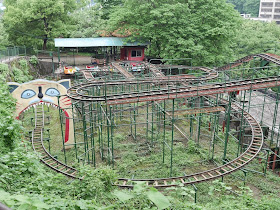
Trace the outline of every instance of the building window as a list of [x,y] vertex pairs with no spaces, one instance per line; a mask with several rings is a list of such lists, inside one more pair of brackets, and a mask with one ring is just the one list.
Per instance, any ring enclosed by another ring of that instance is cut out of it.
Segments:
[[131,53],[131,57],[142,57],[142,50],[132,50]]
[[274,19],[280,19],[280,15],[274,15]]
[[280,9],[275,9],[275,11],[274,9],[275,13],[280,13]]
[[280,21],[276,21],[276,24],[280,24]]
[[[262,2],[262,7],[273,7],[273,2]],[[277,4],[277,3],[276,2],[276,4]]]
[[263,18],[271,18],[272,16],[271,15],[267,15],[261,14],[260,17]]
[[[261,9],[261,12],[272,12],[272,9]],[[276,11],[278,9],[275,9],[275,13]]]
[[275,7],[280,7],[280,3],[278,2],[276,2],[275,5]]

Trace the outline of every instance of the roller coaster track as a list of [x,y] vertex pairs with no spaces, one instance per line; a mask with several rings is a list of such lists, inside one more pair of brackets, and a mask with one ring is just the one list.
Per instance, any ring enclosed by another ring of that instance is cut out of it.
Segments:
[[116,69],[123,75],[127,78],[129,79],[133,79],[134,77],[134,75],[123,68],[120,64],[120,62],[114,62],[113,61],[112,66]]
[[[138,92],[134,92],[118,94],[114,94],[103,96],[96,96],[86,95],[86,89],[90,88],[94,86],[106,86],[107,87],[121,84],[121,81],[115,82],[111,82],[103,83],[99,82],[93,83],[87,83],[74,86],[68,89],[67,93],[68,97],[74,100],[85,101],[99,102],[103,102],[109,105],[123,104],[150,101],[165,100],[170,99],[190,97],[201,96],[213,95],[217,94],[230,92],[247,90],[252,89],[261,89],[278,86],[280,85],[280,76],[274,76],[276,77],[261,78],[253,80],[243,80],[212,84],[208,85],[195,86],[174,88],[167,88],[158,90],[154,90]],[[135,82],[129,82],[129,81],[125,84],[138,84]],[[145,83],[145,80],[141,81],[136,81],[141,84]],[[159,83],[164,82],[169,82],[161,80]]]
[[[88,88],[96,84],[82,84],[73,88],[68,90],[68,96],[74,100],[80,100],[100,102],[104,102],[108,104],[133,103],[141,101],[152,101],[186,97],[210,95],[227,92],[230,92],[238,90],[257,89],[280,85],[280,77],[273,77],[269,78],[264,78],[253,80],[245,80],[197,87],[177,88],[172,88],[164,90],[156,90],[133,93],[127,93],[111,95],[105,97],[94,97],[84,94],[83,88]],[[228,162],[221,166],[208,170],[189,175],[165,178],[147,179],[134,179],[120,178],[113,184],[122,188],[133,188],[133,182],[144,182],[148,185],[157,188],[162,188],[182,185],[194,184],[219,178],[234,172],[244,167],[256,157],[260,151],[263,145],[263,135],[261,127],[258,123],[250,114],[243,110],[243,115],[247,122],[251,128],[252,135],[252,139],[246,151],[233,160]],[[242,109],[236,104],[232,103],[230,108],[236,111],[241,111]],[[227,104],[227,101],[222,99],[221,102]],[[112,82],[110,85],[117,85]],[[218,109],[214,111],[222,111]]]
[[165,77],[165,75],[160,71],[162,70],[159,70],[156,66],[156,65],[146,62],[144,62],[145,65],[148,69],[149,67],[149,69],[152,73],[154,77]]
[[[263,145],[263,135],[262,130],[260,126],[256,120],[247,112],[243,111],[244,117],[251,128],[252,132],[252,139],[248,147],[245,152],[238,157],[231,161],[230,161],[223,165],[209,170],[204,171],[189,175],[174,177],[165,178],[149,179],[129,179],[123,178],[119,179],[114,185],[124,188],[133,188],[133,182],[144,182],[148,185],[157,188],[163,188],[176,186],[193,184],[208,181],[222,177],[238,170],[245,166],[255,158],[260,151]],[[239,111],[242,109],[237,105],[232,102],[231,107],[234,110]],[[223,103],[227,103],[227,101],[222,100]]]
[[[209,113],[218,112],[225,111],[225,108],[221,106],[216,106],[218,107],[209,107],[199,108],[195,108],[182,111],[180,110],[177,111],[180,112],[181,113],[176,113],[176,115],[191,115],[203,113]],[[176,111],[174,111],[174,112],[178,112]]]
[[84,78],[88,81],[93,81],[94,79],[94,78],[90,70],[84,70],[80,71],[83,73]]
[[42,103],[40,103],[35,105],[35,127],[32,133],[32,144],[33,150],[39,154],[40,160],[43,163],[48,167],[55,171],[64,175],[70,178],[72,178],[83,179],[76,176],[77,170],[59,161],[55,158],[48,152],[44,146],[43,140],[44,120],[44,108]]
[[[68,90],[67,94],[70,99],[81,101],[102,102],[108,105],[123,104],[150,101],[154,101],[179,98],[203,96],[213,95],[223,93],[253,89],[263,89],[280,85],[280,76],[275,77],[261,78],[253,80],[244,80],[198,86],[194,86],[175,88],[169,88],[157,90],[106,95],[107,96],[93,96],[87,95],[87,89],[95,86],[106,87],[123,84],[128,85],[143,84],[172,84],[172,82],[185,82],[182,78],[173,79],[162,77],[145,80],[128,80],[114,82],[92,81],[74,86]],[[260,152],[263,145],[263,135],[262,130],[259,124],[250,114],[243,110],[243,114],[244,117],[251,129],[252,138],[250,143],[245,152],[236,158],[228,162],[221,166],[208,170],[188,175],[175,177],[148,179],[132,179],[120,178],[114,185],[124,188],[133,188],[133,183],[137,181],[145,182],[147,185],[160,188],[192,184],[208,181],[219,178],[234,172],[242,168],[252,161]],[[57,172],[72,178],[76,178],[77,170],[66,165],[58,161],[47,152],[43,144],[44,111],[42,105],[42,113],[36,110],[35,123],[35,127],[32,134],[32,143],[33,149],[41,155],[41,162]],[[256,56],[280,65],[279,59],[273,55],[269,54],[259,54]],[[239,63],[248,61],[257,55],[251,55],[239,60]],[[243,109],[236,104],[231,102],[231,109],[237,111]],[[225,70],[229,67],[222,67],[217,70]],[[192,80],[196,81],[199,79],[188,78],[187,81]],[[221,102],[227,105],[227,101],[222,99]],[[127,75],[126,78],[134,79]],[[123,72],[123,75],[127,74]]]
[[238,60],[234,61],[234,62],[221,67],[219,67],[215,70],[219,71],[223,71],[228,70],[232,68],[236,67],[244,63],[244,62],[248,62],[254,59],[254,57],[258,57],[263,59],[264,60],[274,63],[278,65],[280,65],[280,57],[274,54],[270,54],[268,53],[266,54],[259,54],[249,55],[242,58]]
[[[205,76],[200,77],[196,77],[188,75],[173,75],[167,76],[171,79],[188,79],[186,80],[193,79],[199,80],[201,81],[214,79],[214,78],[218,77],[218,72],[215,71],[215,70],[205,67],[196,67],[184,66],[184,68],[194,70],[200,70],[208,74]],[[146,62],[144,62],[145,66],[153,73],[154,77],[161,78],[167,78],[157,66],[153,64]],[[164,66],[161,66],[161,68],[164,68]],[[166,68],[171,68],[172,66],[168,67]]]
[[[217,77],[218,77],[218,72],[216,72],[216,71],[206,67],[187,67],[185,68],[196,70],[200,70],[208,74],[205,76],[199,77],[195,77],[188,75],[182,75],[178,76],[174,75],[168,76],[170,77],[169,79],[172,80],[180,80],[184,79],[188,81],[190,80],[194,80],[198,81],[199,80],[201,81],[213,79]],[[153,75],[157,80],[162,78],[167,79],[169,78],[168,77],[164,75],[160,69],[155,65],[147,62],[143,62],[146,68],[147,68],[151,71]],[[113,62],[112,64],[114,68],[118,70],[125,78],[130,79],[135,79],[134,75],[133,74],[129,72],[120,65],[121,62]]]

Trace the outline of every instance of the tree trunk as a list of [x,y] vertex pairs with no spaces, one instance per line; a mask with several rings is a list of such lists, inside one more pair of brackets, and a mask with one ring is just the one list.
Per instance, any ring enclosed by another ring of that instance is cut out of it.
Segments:
[[46,50],[47,48],[48,34],[49,30],[48,25],[49,25],[46,18],[46,17],[43,18],[44,22],[45,33],[47,33],[44,35],[43,46],[43,50]]
[[44,37],[43,44],[43,50],[46,50],[47,48],[47,40],[48,42],[47,36],[45,39]]

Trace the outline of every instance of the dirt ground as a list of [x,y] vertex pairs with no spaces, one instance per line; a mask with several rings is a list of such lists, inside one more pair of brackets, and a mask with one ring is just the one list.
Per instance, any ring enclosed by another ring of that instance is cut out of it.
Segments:
[[[86,56],[74,55],[76,56],[68,55],[63,55],[60,57],[60,61],[61,61],[63,65],[68,65],[81,66],[90,65],[91,63],[91,58],[90,56]],[[42,59],[39,57],[41,61],[47,61],[51,62],[51,58],[42,58]],[[53,60],[56,63],[58,63],[58,57],[54,57]]]

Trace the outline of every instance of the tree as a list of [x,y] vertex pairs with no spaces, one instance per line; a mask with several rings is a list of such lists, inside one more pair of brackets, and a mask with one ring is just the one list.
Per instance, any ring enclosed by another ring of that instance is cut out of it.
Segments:
[[279,43],[280,35],[280,28],[275,22],[271,23],[249,20],[244,20],[238,32],[236,37],[232,41],[232,47],[231,47],[234,51],[235,55],[235,59],[237,59],[245,56],[251,54],[261,53],[268,52],[279,54],[278,49],[280,50],[280,41]]
[[8,46],[9,46],[10,42],[9,44],[8,38],[8,35],[4,27],[2,19],[0,21],[0,48],[4,48]]
[[232,4],[234,5],[236,10],[238,10],[241,14],[245,13],[246,14],[251,14],[253,16],[258,16],[259,12],[260,0],[227,0],[227,2]]
[[238,10],[241,14],[244,13],[244,4],[246,0],[227,0],[227,2],[233,4],[236,10]]
[[244,5],[244,12],[247,14],[252,14],[250,15],[254,16],[258,17],[259,14],[260,0],[246,0],[245,4]]
[[123,1],[124,0],[95,0],[95,2],[100,4],[102,11],[103,15],[102,13],[102,19],[106,20],[110,19],[109,18],[110,13],[112,13],[115,7],[121,5],[122,5]]
[[3,17],[4,19],[4,25],[9,36],[9,40],[16,45],[37,45],[43,40],[43,47],[44,51],[47,47],[48,40],[60,36],[67,36],[71,29],[71,19],[69,13],[75,10],[78,6],[75,0],[16,0],[14,1],[8,0],[5,1],[6,10]]
[[111,31],[118,29],[132,33],[132,38],[146,40],[150,41],[149,51],[150,55],[163,58],[193,58],[193,64],[206,65],[220,63],[232,54],[229,47],[231,39],[235,36],[235,32],[241,20],[238,14],[231,5],[226,3],[225,0],[210,0],[200,1],[192,0],[186,1],[180,0],[176,1],[172,0],[161,0],[157,1],[149,0],[142,0],[140,5],[138,0],[125,1],[124,6],[119,6],[111,16],[109,23],[111,26]]
[[103,14],[103,10],[100,9],[100,4],[96,4],[93,6],[88,8],[84,8],[82,12],[82,13],[78,10],[72,13],[71,15],[74,20],[75,20],[76,30],[72,31],[70,36],[73,37],[82,37],[86,38],[91,37],[98,37],[100,32],[105,28],[105,24],[107,22],[102,18]]

